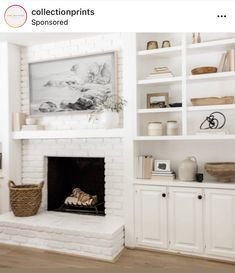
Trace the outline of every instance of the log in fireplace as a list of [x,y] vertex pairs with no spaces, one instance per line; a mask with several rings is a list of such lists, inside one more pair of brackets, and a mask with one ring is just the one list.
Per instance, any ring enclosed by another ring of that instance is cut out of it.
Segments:
[[82,157],[48,157],[48,168],[47,172],[48,190],[48,210],[75,213],[97,215],[105,215],[105,167],[104,158]]

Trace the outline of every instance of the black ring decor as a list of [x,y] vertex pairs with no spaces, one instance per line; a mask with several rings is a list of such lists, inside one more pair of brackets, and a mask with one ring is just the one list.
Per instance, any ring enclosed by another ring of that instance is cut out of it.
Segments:
[[[209,116],[208,115],[202,123],[201,122],[200,129],[222,129],[224,126],[226,122],[226,118],[224,114],[220,112],[212,112]],[[220,117],[222,117],[222,122],[219,121]],[[206,126],[207,124],[207,127],[203,127]]]

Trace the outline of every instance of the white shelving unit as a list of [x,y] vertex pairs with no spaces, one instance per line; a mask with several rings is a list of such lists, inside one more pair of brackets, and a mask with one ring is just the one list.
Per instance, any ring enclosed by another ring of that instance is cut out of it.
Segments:
[[[221,56],[228,49],[235,48],[235,38],[233,34],[223,36],[219,34],[215,34],[212,40],[196,44],[190,44],[190,36],[187,34],[170,34],[168,38],[174,46],[167,48],[162,48],[151,50],[141,50],[151,36],[148,34],[137,34],[137,89],[136,98],[137,104],[136,108],[137,118],[137,130],[135,140],[151,140],[172,139],[176,140],[187,139],[234,139],[235,130],[235,126],[231,126],[231,121],[229,125],[231,128],[230,136],[226,135],[196,135],[196,121],[198,125],[198,131],[202,120],[202,115],[206,116],[207,112],[212,111],[235,111],[235,104],[227,105],[196,106],[192,106],[190,100],[192,98],[211,96],[218,96],[235,95],[235,91],[231,86],[235,84],[235,71],[230,71],[206,74],[198,75],[190,75],[192,68],[205,65],[218,66]],[[180,126],[180,135],[175,137],[169,137],[165,136],[159,137],[147,137],[147,122],[158,121],[165,123],[169,120],[175,119],[178,121]],[[177,108],[147,109],[146,104],[146,93],[156,93],[164,92],[169,93],[170,99],[170,103],[175,102],[181,102],[183,107]],[[177,76],[168,78],[146,79],[146,76],[152,71],[155,66],[166,66]],[[156,40],[162,40],[161,36],[166,38],[166,34],[158,34],[156,33],[151,35],[158,38]],[[206,89],[206,95],[204,90]],[[197,118],[194,114],[197,114]]]
[[[134,171],[133,175],[132,190],[134,194],[134,219],[132,227],[135,233],[133,240],[135,246],[169,252],[187,254],[210,258],[235,261],[235,245],[230,243],[235,236],[233,215],[235,211],[234,203],[235,197],[235,181],[230,183],[219,183],[204,170],[205,162],[235,162],[234,148],[235,142],[235,104],[202,106],[192,106],[191,98],[213,97],[220,96],[235,96],[235,71],[221,72],[213,74],[191,75],[191,70],[196,67],[205,66],[218,66],[222,55],[227,49],[235,48],[235,34],[201,34],[203,40],[210,39],[199,44],[191,44],[191,34],[156,33],[140,34],[136,35],[136,62],[137,72],[135,119],[136,126],[134,139],[133,166],[137,155],[152,155],[154,159],[163,160],[170,160],[171,169],[175,171],[178,179],[178,166],[187,156],[195,156],[198,164],[198,172],[205,174],[203,183],[187,181],[171,180],[158,181],[153,179],[137,179]],[[227,118],[226,129],[230,134],[197,133],[201,124],[208,115],[215,111],[221,111]],[[179,125],[179,135],[173,136],[147,136],[147,126],[149,122],[159,121],[166,125],[166,121],[176,120]],[[169,103],[182,103],[182,107],[172,108],[160,108],[148,109],[146,96],[150,93],[169,93]],[[167,66],[177,77],[152,80],[145,79],[155,66]],[[167,49],[143,50],[148,40],[160,41],[169,39],[173,47]]]

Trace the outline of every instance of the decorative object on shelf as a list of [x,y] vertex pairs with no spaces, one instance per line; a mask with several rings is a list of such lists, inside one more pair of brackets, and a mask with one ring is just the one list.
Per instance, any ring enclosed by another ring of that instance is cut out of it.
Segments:
[[74,57],[64,59],[33,63],[29,64],[30,99],[30,115],[42,115],[69,112],[91,111],[96,109],[100,103],[104,102],[110,95],[117,95],[117,52],[111,52]]
[[162,171],[160,172],[164,171],[167,172],[171,171],[170,164],[170,160],[154,160],[154,171]]
[[217,72],[217,68],[216,67],[212,67],[206,66],[204,67],[199,67],[192,69],[192,72],[191,70],[192,75],[207,74],[211,73],[215,73]]
[[229,49],[225,52],[227,53],[223,53],[220,60],[218,68],[218,72],[233,71],[235,71],[235,49]]
[[12,181],[9,182],[10,198],[10,202],[11,208],[15,216],[20,217],[26,217],[36,215],[41,204],[42,198],[42,190],[44,183],[44,182],[39,183],[41,184],[25,184],[17,185]]
[[162,48],[172,47],[171,46],[170,41],[168,40],[164,40],[162,43]]
[[27,117],[25,121],[25,125],[37,125],[37,119],[36,119],[32,117]]
[[194,156],[190,156],[188,157],[180,163],[180,165],[178,171],[179,180],[186,181],[195,181],[196,179],[196,174],[198,170],[198,167],[196,158]]
[[158,42],[156,41],[148,41],[147,44],[147,50],[158,49]]
[[171,170],[170,165],[170,160],[154,160],[154,169],[153,169],[151,178],[154,180],[174,180],[175,178],[175,172]]
[[203,174],[204,173],[196,173],[196,181],[198,182],[202,182],[204,177]]
[[137,156],[136,159],[136,178],[141,179],[149,179],[151,178],[151,174],[153,166],[153,157],[151,155],[147,155],[145,156]]
[[216,177],[217,180],[221,182],[231,182],[235,177],[235,162],[211,162],[205,164],[205,170],[212,176]]
[[151,94],[147,94],[147,108],[162,108],[169,107],[169,97],[168,93],[149,93]]
[[120,96],[113,96],[115,95],[107,97],[105,101],[100,102],[95,111],[92,112],[90,116],[90,120],[95,116],[96,118],[99,113],[99,115],[98,120],[103,127],[107,129],[113,128],[117,128],[119,124],[119,114],[123,109],[127,102]]
[[197,43],[201,43],[201,34],[199,32],[197,35]]
[[178,125],[177,121],[167,121],[166,132],[167,135],[172,136],[178,135]]
[[145,78],[148,79],[158,79],[172,77],[174,76],[172,72],[170,71],[168,67],[155,67],[151,73]]
[[195,98],[191,98],[191,102],[193,106],[201,106],[212,105],[216,105],[233,104],[234,102],[234,96],[226,96],[222,97],[213,97]]
[[197,43],[201,43],[201,36],[199,32],[198,33],[194,32],[193,31],[192,38],[192,42],[193,44]]
[[182,103],[178,103],[177,101],[177,103],[172,103],[168,105],[171,107],[182,107]]
[[46,128],[42,125],[23,125],[22,127],[22,131],[32,131],[43,130]]
[[13,131],[19,131],[21,130],[23,125],[25,124],[25,120],[27,115],[24,113],[16,112],[18,113],[13,113]]
[[226,123],[226,119],[225,115],[220,112],[212,112],[209,116],[208,115],[202,123],[201,122],[200,128],[201,130],[212,129],[222,129]]
[[163,134],[163,127],[162,122],[151,122],[149,123],[148,124],[148,136],[162,136]]

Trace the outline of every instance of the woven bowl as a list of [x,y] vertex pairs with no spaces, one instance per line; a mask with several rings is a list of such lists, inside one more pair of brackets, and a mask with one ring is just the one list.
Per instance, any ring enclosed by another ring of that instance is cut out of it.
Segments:
[[205,170],[212,176],[216,177],[217,180],[221,182],[231,182],[235,176],[235,162],[212,162],[210,163],[206,163],[205,166]]
[[194,68],[191,72],[192,72],[192,75],[204,74],[211,73],[215,73],[217,72],[217,68],[215,67],[196,67],[198,68]]

